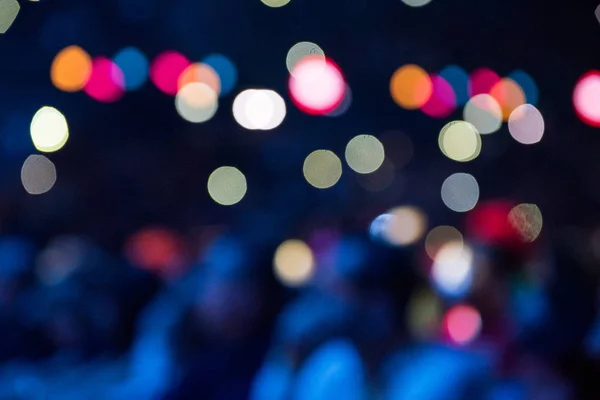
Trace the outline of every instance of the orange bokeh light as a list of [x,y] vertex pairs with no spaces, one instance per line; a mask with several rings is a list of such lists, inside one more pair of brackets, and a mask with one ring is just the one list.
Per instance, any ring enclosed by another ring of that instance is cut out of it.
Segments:
[[215,93],[219,94],[221,89],[220,77],[213,68],[208,65],[201,63],[193,63],[186,68],[181,74],[178,80],[178,89],[180,90],[187,84],[196,82],[203,83],[210,87]]
[[503,78],[493,86],[489,94],[497,101],[501,108],[503,121],[508,121],[510,115],[514,109],[521,105],[526,101],[524,92],[520,85],[510,78]]
[[55,87],[63,91],[70,92],[75,92],[81,90],[86,84],[91,76],[92,68],[92,63],[91,58],[87,52],[78,46],[73,45],[65,48],[56,55],[52,63],[50,72],[51,80]]
[[390,82],[390,90],[393,100],[401,107],[408,109],[417,109],[421,107],[431,98],[433,91],[433,85],[431,80],[429,74],[417,65],[410,64],[400,67],[393,75]]

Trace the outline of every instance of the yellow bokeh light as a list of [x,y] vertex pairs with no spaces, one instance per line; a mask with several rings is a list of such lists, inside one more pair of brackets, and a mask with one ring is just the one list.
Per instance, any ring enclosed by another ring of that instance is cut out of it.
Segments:
[[494,85],[490,91],[490,95],[497,101],[501,108],[503,121],[508,121],[510,115],[514,109],[521,105],[526,101],[524,92],[520,85],[510,78],[504,78]]
[[449,243],[455,243],[462,248],[463,244],[463,236],[457,229],[451,226],[446,226],[442,225],[431,230],[426,237],[425,242],[425,248],[426,252],[431,259],[434,259],[439,250],[445,245]]
[[183,119],[193,123],[200,123],[210,120],[215,114],[218,108],[218,96],[209,86],[204,83],[196,82],[186,84],[186,85],[178,91],[175,100],[176,110]]
[[531,242],[535,241],[542,231],[543,223],[543,217],[541,211],[537,205],[524,203],[516,206],[510,211],[508,218],[509,218],[509,222],[517,231],[524,242]]
[[392,209],[388,214],[392,217],[389,218],[388,223],[384,231],[384,238],[391,244],[400,246],[404,246],[412,244],[419,240],[423,236],[427,224],[427,220],[424,214],[417,208],[409,206],[403,206]]
[[305,42],[300,42],[291,47],[287,54],[286,59],[286,65],[288,70],[290,74],[292,74],[297,63],[306,57],[322,59],[323,62],[325,62],[325,54],[322,48],[321,48],[316,44],[311,42],[303,41]]
[[261,0],[264,4],[270,7],[275,8],[281,7],[286,5],[291,1],[289,0]]
[[279,245],[275,253],[273,264],[275,274],[280,281],[286,286],[297,287],[306,284],[312,276],[314,271],[314,258],[310,247],[300,240],[288,240]]
[[229,166],[222,166],[224,167],[217,168],[209,177],[207,186],[209,194],[213,200],[219,204],[227,206],[233,205],[239,202],[245,196],[247,189],[247,184],[245,176],[237,168]]
[[0,3],[0,33],[6,33],[15,20],[20,10],[20,3],[16,0],[2,0]]
[[382,165],[385,155],[383,144],[375,137],[371,135],[358,135],[349,141],[346,147],[345,156],[347,162],[351,169],[358,173],[367,174],[374,172]]
[[42,155],[30,155],[25,161],[21,170],[21,179],[23,186],[28,193],[34,195],[42,194],[48,192],[54,185],[57,179],[57,175],[55,165],[46,157]]
[[443,308],[440,300],[432,290],[423,290],[414,294],[409,301],[407,308],[406,320],[410,333],[415,337],[421,339],[428,339],[434,337],[438,330],[439,324],[442,318]]
[[75,92],[80,90],[87,84],[92,72],[92,63],[91,58],[88,53],[78,46],[69,46],[60,51],[55,57],[52,63],[50,72],[51,80],[55,87],[62,91],[71,92]]
[[473,97],[466,103],[463,114],[465,122],[468,122],[474,126],[480,134],[487,134],[495,132],[500,129],[502,122],[502,109],[496,100],[491,96],[487,94],[480,94]]
[[444,126],[440,133],[438,143],[441,150],[444,155],[453,160],[461,162],[465,162],[473,160],[480,154],[481,148],[481,138],[476,128],[470,123],[463,121],[452,121]]
[[342,174],[342,165],[340,160],[336,154],[328,150],[316,150],[307,156],[303,165],[303,174],[308,183],[316,188],[323,189],[329,188],[335,185],[339,180]]
[[68,125],[66,119],[62,113],[56,109],[52,107],[45,106],[38,110],[32,119],[30,126],[30,133],[34,145],[39,151],[46,152],[53,152],[62,148],[68,140],[69,134]]
[[393,75],[390,82],[390,90],[393,100],[401,107],[408,109],[416,109],[421,107],[429,100],[432,95],[433,90],[433,86],[430,78],[426,71],[416,65],[409,64],[399,68]]

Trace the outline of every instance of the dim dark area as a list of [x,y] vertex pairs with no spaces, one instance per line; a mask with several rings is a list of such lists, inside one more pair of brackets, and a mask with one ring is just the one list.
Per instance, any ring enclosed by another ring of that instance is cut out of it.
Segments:
[[0,0],[0,253],[0,400],[559,400],[600,399],[600,4],[592,1],[342,0]]

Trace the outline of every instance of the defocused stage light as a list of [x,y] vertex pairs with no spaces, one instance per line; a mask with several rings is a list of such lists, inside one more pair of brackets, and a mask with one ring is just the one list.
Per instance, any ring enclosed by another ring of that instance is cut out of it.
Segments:
[[428,4],[433,0],[402,0],[403,2],[409,6],[414,7],[420,7]]
[[291,47],[287,54],[286,59],[286,65],[288,70],[290,74],[294,75],[295,73],[294,69],[298,63],[307,57],[317,60],[320,60],[323,64],[323,68],[326,62],[325,53],[317,44],[310,42],[300,42]]
[[185,260],[183,240],[174,232],[169,229],[153,227],[151,228],[143,228],[130,236],[125,245],[125,254],[132,264],[138,267],[170,275],[180,272]]
[[534,242],[540,234],[543,226],[543,219],[542,214],[537,205],[524,203],[516,206],[510,211],[508,218],[511,225],[517,232],[522,240],[525,242]]
[[427,223],[426,217],[418,208],[407,206],[402,206],[392,209],[388,213],[391,217],[387,222],[384,232],[385,238],[387,242],[393,245],[402,246],[410,245],[418,241],[423,235],[425,231]]
[[46,152],[53,152],[62,148],[68,140],[69,132],[67,121],[63,114],[55,108],[45,106],[38,110],[32,119],[30,126],[30,133],[34,145],[39,151]]
[[165,51],[157,56],[152,62],[150,69],[150,76],[152,81],[156,86],[160,90],[164,93],[175,96],[178,90],[178,82],[179,78],[185,69],[190,65],[190,61],[183,55],[175,51]]
[[147,82],[149,71],[149,62],[145,55],[138,49],[134,47],[126,47],[120,51],[114,56],[113,61],[121,70],[123,72],[125,89],[129,91],[136,90],[142,87]]
[[351,169],[360,174],[368,174],[377,170],[383,163],[385,156],[383,144],[375,137],[371,135],[358,135],[349,141],[346,147],[345,156],[347,162]]
[[446,67],[439,72],[439,76],[446,80],[452,87],[456,98],[456,106],[463,106],[469,99],[468,89],[469,81],[469,75],[460,67],[455,65],[451,65]]
[[393,75],[390,82],[390,92],[394,101],[401,107],[408,109],[416,109],[421,107],[431,98],[433,91],[433,85],[428,73],[418,66],[410,64],[397,69]]
[[523,91],[519,85],[516,82],[509,78],[503,78],[493,86],[489,94],[497,101],[501,108],[502,112],[502,117],[504,121],[508,121],[508,119],[513,110],[519,106],[525,104],[525,96]]
[[489,94],[491,90],[501,79],[495,72],[490,69],[486,68],[479,68],[471,73],[469,80],[468,91],[470,97],[480,94]]
[[471,306],[467,305],[456,305],[449,310],[446,314],[444,320],[446,331],[450,339],[457,344],[461,345],[465,345],[476,339],[480,332],[482,327],[482,320],[479,311]]
[[270,7],[275,8],[281,7],[286,5],[291,1],[289,0],[261,0],[262,3]]
[[579,118],[585,123],[593,127],[600,127],[600,71],[590,71],[581,77],[576,84],[573,94],[573,102],[575,110]]
[[479,196],[479,187],[477,181],[472,175],[465,173],[455,173],[448,177],[444,182],[441,189],[441,197],[445,205],[452,210],[458,212],[464,212],[472,210],[478,202]]
[[20,10],[20,6],[17,0],[0,0],[0,34],[6,33],[15,20]]
[[318,115],[327,114],[336,109],[343,101],[346,85],[339,67],[330,60],[326,60],[324,64],[322,59],[316,56],[310,56],[302,59],[295,66],[289,80],[289,89],[291,97],[293,101],[299,109],[308,114]]
[[85,93],[97,101],[109,103],[116,101],[122,97],[124,93],[125,85],[124,76],[122,70],[112,61],[105,57],[95,57],[92,62],[92,72],[90,78],[84,88]]
[[443,311],[440,299],[430,290],[423,290],[414,294],[409,301],[407,308],[406,321],[410,332],[415,338],[422,339],[432,339],[438,330]]
[[316,150],[307,156],[303,165],[303,174],[308,183],[316,188],[323,189],[329,188],[335,185],[339,180],[342,174],[342,163],[336,154],[328,150]]
[[236,96],[233,105],[233,114],[236,122],[246,129],[255,130],[270,130],[279,126],[283,121],[287,113],[285,102],[279,94],[271,90],[260,90],[250,89],[242,92]]
[[451,226],[438,226],[430,231],[427,235],[425,241],[425,248],[426,252],[431,259],[434,259],[440,249],[448,243],[452,243],[458,246],[462,249],[463,243],[463,236],[457,229]]
[[206,84],[198,82],[193,82],[187,84],[180,89],[176,96],[175,102],[177,111],[182,118],[193,123],[199,123],[209,121],[215,114],[218,107],[218,98],[216,93]]
[[481,150],[481,138],[476,128],[470,123],[463,121],[452,121],[444,126],[441,131],[439,136],[438,143],[442,153],[452,160],[462,162],[467,162],[477,158]]
[[55,57],[52,63],[50,73],[52,82],[56,88],[63,91],[70,92],[75,92],[80,90],[87,84],[92,72],[92,62],[90,56],[81,48],[77,46],[69,46],[60,51]]
[[30,155],[25,161],[21,170],[21,179],[23,186],[28,193],[34,195],[42,194],[48,192],[55,184],[57,177],[56,169],[53,163],[49,159],[42,155]]
[[495,132],[500,129],[502,122],[502,109],[496,100],[491,96],[487,94],[479,94],[470,99],[465,106],[463,116],[465,121],[468,122],[474,126],[480,134],[487,134]]
[[538,142],[542,139],[545,129],[545,125],[543,117],[537,108],[530,104],[525,104],[518,107],[512,112],[508,121],[509,132],[515,140],[523,144],[533,144]]
[[247,189],[247,184],[245,176],[237,168],[229,166],[223,166],[213,171],[209,177],[207,186],[209,194],[213,200],[219,204],[227,206],[233,205],[242,200],[246,193]]
[[193,63],[186,68],[181,74],[178,79],[178,88],[179,90],[189,83],[196,82],[203,83],[210,87],[217,95],[219,95],[221,88],[220,78],[216,71],[211,66],[201,63]]
[[473,279],[473,253],[471,248],[460,242],[449,242],[442,246],[436,254],[434,260],[430,273],[430,277],[434,286],[442,295],[452,298],[462,298],[467,294],[471,287]]
[[432,83],[432,94],[428,101],[420,109],[427,115],[436,118],[444,118],[449,116],[456,108],[456,97],[453,88],[445,79],[438,75],[432,75],[430,79]]
[[221,96],[229,94],[236,84],[238,77],[238,72],[233,62],[225,56],[220,54],[210,54],[203,59],[202,63],[211,67],[219,75],[221,86]]
[[314,259],[313,254],[309,246],[302,241],[298,240],[288,240],[279,245],[275,253],[273,262],[275,275],[279,279],[281,283],[287,286],[294,287],[302,286],[308,282],[312,276],[314,271]]
[[526,102],[533,105],[537,105],[539,95],[539,91],[536,83],[534,79],[528,74],[522,70],[515,70],[508,75],[508,77],[518,84],[524,92]]

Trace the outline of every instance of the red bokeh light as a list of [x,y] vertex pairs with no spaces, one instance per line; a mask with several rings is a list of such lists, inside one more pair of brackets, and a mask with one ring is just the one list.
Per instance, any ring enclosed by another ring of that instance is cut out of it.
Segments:
[[94,99],[98,101],[107,103],[116,101],[122,97],[125,93],[124,86],[124,75],[122,71],[116,64],[106,57],[97,57],[92,60],[92,71],[89,79],[84,88],[85,93]]
[[422,106],[421,110],[427,115],[436,118],[444,118],[449,116],[453,112],[456,107],[456,96],[453,87],[443,78],[438,75],[431,75],[431,79],[433,87],[433,91],[432,95],[426,103]]
[[180,273],[185,261],[184,252],[184,244],[182,239],[174,232],[170,230],[162,228],[145,228],[133,234],[127,242],[125,250],[127,258],[135,265],[142,268],[157,272],[163,275],[171,276]]
[[174,96],[178,93],[178,84],[180,76],[191,64],[187,58],[181,54],[175,51],[165,51],[159,55],[154,59],[150,68],[150,76],[152,81],[158,89],[167,94]]
[[444,325],[445,331],[449,338],[455,343],[463,345],[473,341],[480,334],[482,322],[480,313],[474,307],[467,305],[457,305],[448,310],[444,318]]
[[290,77],[288,86],[292,100],[299,109],[309,114],[318,115],[327,114],[333,111],[340,105],[344,98],[346,86],[343,76],[338,66],[330,60],[326,60],[316,57],[307,57],[296,64]]
[[501,79],[499,75],[492,70],[487,68],[479,68],[472,72],[469,79],[468,90],[469,96],[472,97],[479,94],[489,94],[491,90]]
[[579,79],[575,86],[573,94],[573,103],[577,116],[585,123],[594,127],[600,127],[600,71],[593,70],[588,72]]

